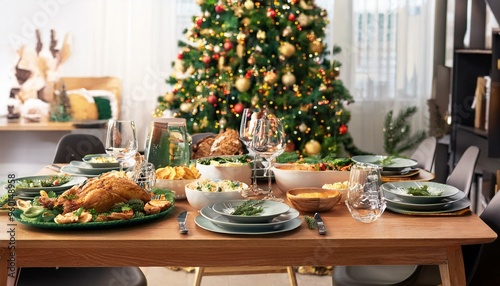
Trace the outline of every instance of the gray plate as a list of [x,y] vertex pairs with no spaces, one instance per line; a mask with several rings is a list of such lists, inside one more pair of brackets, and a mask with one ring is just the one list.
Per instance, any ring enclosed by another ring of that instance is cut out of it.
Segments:
[[383,192],[386,199],[388,206],[392,206],[399,209],[403,209],[413,211],[438,211],[447,210],[454,206],[452,205],[466,197],[464,192],[460,192],[450,197],[444,198],[442,203],[420,204],[414,204],[405,202],[400,199],[396,196],[389,192]]
[[[425,204],[438,203],[443,202],[444,199],[452,196],[461,191],[451,185],[447,185],[434,182],[389,182],[385,183],[381,186],[384,192],[389,192],[398,197],[402,201],[407,203],[420,204]],[[431,188],[438,189],[442,191],[442,195],[428,196],[416,196],[410,195],[405,192],[409,187],[418,188],[422,186],[427,186]]]
[[78,167],[67,165],[68,166],[64,166],[61,168],[61,172],[68,173],[66,174],[77,176],[92,177],[96,177],[99,175],[94,175],[86,174],[82,173]]
[[366,163],[373,164],[378,166],[383,167],[384,171],[393,170],[400,170],[406,168],[412,168],[417,166],[418,162],[412,159],[397,157],[391,160],[391,164],[385,165],[380,164],[380,161],[384,160],[388,156],[376,155],[358,155],[351,158],[354,162],[361,163]]
[[201,209],[200,212],[201,215],[215,224],[220,227],[240,231],[268,231],[275,230],[279,229],[283,227],[284,223],[291,221],[299,216],[299,212],[292,208],[287,212],[276,217],[270,222],[266,223],[238,223],[230,221],[227,217],[217,213],[208,206]]
[[412,215],[410,214],[425,215],[429,215],[442,213],[453,212],[461,210],[470,206],[470,201],[468,198],[464,197],[464,198],[458,201],[451,203],[451,204],[448,209],[437,210],[433,211],[420,211],[410,210],[403,208],[391,204],[387,204],[387,209],[397,213]]
[[[64,184],[59,186],[49,187],[18,187],[17,186],[16,191],[20,191],[26,193],[24,194],[32,193],[40,194],[38,193],[42,190],[48,191],[46,192],[53,191],[57,192],[59,191],[63,191],[68,189],[75,185],[79,184],[85,181],[87,178],[79,176],[73,176],[70,181]],[[41,176],[34,176],[22,177],[16,178],[16,181],[27,180],[41,180],[49,178],[55,176],[53,175],[45,175]]]
[[120,168],[119,166],[117,167],[100,168],[92,167],[91,165],[81,161],[71,161],[70,164],[71,166],[76,167],[78,168],[80,173],[87,175],[97,175],[114,170],[119,170]]
[[252,235],[274,234],[283,232],[290,231],[297,228],[302,224],[302,220],[300,218],[296,218],[288,222],[284,223],[282,228],[275,230],[256,231],[242,230],[236,230],[225,228],[220,227],[214,224],[210,221],[204,217],[200,215],[195,218],[195,223],[200,227],[206,230],[219,233],[228,234]]
[[232,201],[222,202],[214,204],[212,208],[215,212],[228,218],[231,222],[246,223],[265,223],[269,222],[274,218],[290,210],[290,208],[287,204],[279,202],[264,200],[262,206],[264,211],[254,216],[249,216],[233,215],[225,213],[224,211],[226,208],[224,204],[231,204],[235,208],[247,201],[245,200],[234,200]]

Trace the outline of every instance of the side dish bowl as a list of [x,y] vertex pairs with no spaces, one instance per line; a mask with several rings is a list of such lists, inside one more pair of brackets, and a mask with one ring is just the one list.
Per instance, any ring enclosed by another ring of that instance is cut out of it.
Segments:
[[294,208],[304,212],[323,212],[331,210],[341,199],[341,193],[336,190],[331,190],[319,188],[314,188],[307,187],[303,188],[297,188],[289,190],[286,194],[288,201],[292,204]]
[[344,171],[326,170],[322,171],[308,170],[297,170],[292,168],[295,164],[277,164],[271,168],[275,178],[276,184],[283,194],[284,193],[291,189],[305,187],[314,187],[321,188],[325,184],[332,184],[338,182],[343,182],[349,180],[350,171]]
[[196,181],[189,184],[185,185],[185,195],[187,199],[189,204],[193,207],[199,210],[206,206],[212,205],[220,202],[232,200],[239,200],[243,199],[242,193],[248,189],[248,185],[244,183],[235,181],[230,181],[237,184],[240,186],[231,190],[219,191],[209,191],[206,189],[201,187],[201,185],[209,183],[209,182],[214,183],[221,182],[216,180],[200,179]]
[[117,162],[115,158],[107,154],[90,154],[83,157],[82,160],[90,165],[95,168],[107,168],[118,167],[120,166],[118,162]]
[[167,189],[175,192],[175,199],[186,199],[186,195],[185,188],[186,185],[197,181],[198,179],[177,180],[171,179],[156,179],[156,183],[154,187],[157,188],[163,189]]

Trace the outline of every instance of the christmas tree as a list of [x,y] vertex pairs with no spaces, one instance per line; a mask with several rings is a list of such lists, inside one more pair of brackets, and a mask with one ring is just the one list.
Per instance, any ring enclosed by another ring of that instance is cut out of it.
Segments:
[[353,144],[348,131],[349,113],[343,105],[352,102],[352,97],[339,78],[340,63],[327,57],[341,51],[335,46],[330,54],[324,41],[327,18],[326,10],[319,7],[311,0],[195,0],[201,9],[201,14],[192,18],[192,26],[184,31],[188,41],[179,41],[180,52],[173,65],[174,72],[167,81],[173,90],[159,97],[155,116],[161,116],[166,109],[176,111],[174,116],[187,118],[188,132],[218,132],[226,128],[239,129],[240,116],[244,108],[265,108],[284,120],[288,140],[287,151],[295,150],[304,155],[340,155],[344,150],[352,155],[362,153]]

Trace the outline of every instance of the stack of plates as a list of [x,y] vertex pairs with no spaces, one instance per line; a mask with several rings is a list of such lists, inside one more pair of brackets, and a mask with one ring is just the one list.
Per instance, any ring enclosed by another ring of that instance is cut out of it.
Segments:
[[80,161],[71,161],[69,165],[67,166],[62,166],[61,171],[71,175],[90,177],[94,177],[106,172],[108,172],[114,170],[119,170],[120,168],[119,166],[98,168],[99,167],[94,167],[91,165],[87,163]]
[[[40,191],[43,190],[47,192],[53,191],[54,193],[58,195],[62,193],[73,186],[79,184],[83,182],[88,178],[85,177],[72,177],[70,181],[64,184],[59,186],[49,187],[19,187],[21,186],[16,187],[16,198],[28,200],[31,200],[36,197],[40,195]],[[16,182],[19,182],[23,180],[45,180],[54,176],[37,176],[21,177],[16,179]]]
[[388,158],[388,156],[376,155],[360,155],[358,156],[353,156],[352,159],[355,162],[360,163],[364,163],[373,164],[382,167],[381,175],[384,177],[393,178],[408,178],[419,174],[420,170],[417,166],[418,162],[412,159],[399,157]]
[[202,228],[213,232],[229,234],[248,234],[252,235],[265,234],[270,234],[284,232],[292,230],[300,226],[302,222],[299,216],[299,212],[285,204],[280,202],[268,201],[263,201],[263,210],[260,214],[253,216],[245,216],[233,215],[225,210],[229,202],[232,207],[237,207],[246,201],[244,200],[236,200],[227,202],[219,203],[205,207],[200,210],[201,215],[195,218],[195,223]]
[[[393,183],[386,183],[382,185],[387,204],[387,208],[392,211],[399,213],[410,214],[427,214],[450,213],[458,211],[470,207],[470,200],[465,195],[465,193],[452,186],[433,182],[395,182]],[[408,188],[420,188],[427,185],[427,189],[432,194],[427,196],[412,195],[408,194]]]

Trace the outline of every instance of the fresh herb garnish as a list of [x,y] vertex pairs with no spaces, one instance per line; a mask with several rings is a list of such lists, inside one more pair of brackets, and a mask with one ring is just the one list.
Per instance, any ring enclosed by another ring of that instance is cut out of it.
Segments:
[[220,164],[229,163],[240,163],[244,164],[245,163],[249,163],[251,160],[248,155],[240,155],[242,156],[222,157],[216,157],[202,158],[198,159],[198,163],[204,165],[210,165],[213,163],[211,162],[216,162]]
[[317,226],[317,224],[315,220],[311,217],[306,215],[307,216],[304,216],[305,221],[310,229],[315,229]]
[[260,205],[265,201],[259,200],[249,200],[242,203],[242,204],[235,208],[235,210],[231,213],[232,215],[251,216],[256,215],[262,212],[264,208]]
[[67,175],[56,175],[45,179],[26,179],[20,180],[16,182],[16,188],[22,187],[26,188],[45,187],[53,187],[60,186],[70,181],[72,177]]
[[429,192],[428,187],[429,186],[425,185],[421,187],[411,187],[407,188],[407,193],[414,196],[431,196],[433,195]]
[[374,163],[377,164],[381,166],[388,166],[394,164],[394,159],[396,159],[396,156],[388,156],[383,159],[379,160],[378,160]]

